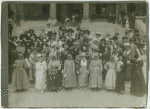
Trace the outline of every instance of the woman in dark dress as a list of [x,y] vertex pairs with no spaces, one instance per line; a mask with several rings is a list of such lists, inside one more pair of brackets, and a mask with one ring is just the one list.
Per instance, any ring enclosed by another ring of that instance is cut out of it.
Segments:
[[[102,65],[104,66],[110,59],[111,54],[110,51],[110,47],[107,45],[105,45],[105,51],[102,55],[101,57],[102,61]],[[103,74],[102,72],[103,80],[103,84],[105,82],[105,78],[107,73],[107,70],[103,68]]]
[[59,61],[55,59],[57,58],[56,57],[54,54],[52,57],[52,61],[51,59],[48,66],[49,71],[47,75],[47,88],[50,90],[57,92],[57,91],[59,87],[59,85],[57,81],[58,77],[58,71],[61,70],[61,65]]
[[117,72],[116,75],[116,88],[115,89],[117,93],[123,95],[125,90],[125,77],[126,71],[127,63],[123,55],[123,54],[120,53],[118,56],[119,60],[117,64],[116,71]]
[[130,61],[134,64],[133,65],[131,77],[131,86],[130,93],[136,96],[140,96],[139,97],[143,96],[146,92],[145,82],[142,68],[143,66],[143,61],[138,59],[138,58],[140,56],[136,55],[134,56],[135,60]]

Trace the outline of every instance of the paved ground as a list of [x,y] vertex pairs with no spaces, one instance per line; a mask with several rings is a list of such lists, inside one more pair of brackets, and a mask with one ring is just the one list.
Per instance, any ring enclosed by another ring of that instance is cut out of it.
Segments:
[[[130,84],[131,83],[126,83],[126,93],[123,95],[118,95],[117,93],[111,92],[105,90],[101,90],[98,92],[93,92],[89,90],[85,91],[78,90],[74,90],[67,92],[63,90],[57,93],[51,93],[47,91],[46,91],[42,94],[38,93],[34,88],[28,89],[30,90],[26,92],[22,92],[18,93],[14,92],[11,93],[11,88],[9,88],[9,98],[8,96],[9,102],[9,107],[145,107],[146,103],[146,96],[141,97],[137,97],[129,94]],[[115,32],[119,32],[121,38],[123,36],[124,32],[125,29],[120,26],[121,25],[102,22],[92,22],[87,24],[82,24],[79,26],[86,28],[88,28],[91,32],[91,37],[94,36],[95,31],[96,32],[101,32],[103,37],[108,31],[112,36],[113,36]],[[26,22],[23,26],[15,28],[13,34],[18,36],[26,30],[32,28],[34,29],[36,34],[40,34],[40,30],[46,26],[47,22],[43,21],[39,22]],[[75,27],[71,27],[75,30],[77,28]],[[58,26],[56,30],[58,31]],[[143,75],[146,76],[146,74]]]
[[16,93],[16,92],[9,94],[9,107],[145,107],[146,103],[146,96],[140,97],[136,97],[127,93],[123,95],[118,95],[117,93],[104,90],[100,90],[99,92],[93,92],[89,90],[85,91],[78,90],[66,91],[62,90],[59,92],[55,93],[46,91],[42,94],[33,89],[33,90],[30,89],[29,91],[25,92]]

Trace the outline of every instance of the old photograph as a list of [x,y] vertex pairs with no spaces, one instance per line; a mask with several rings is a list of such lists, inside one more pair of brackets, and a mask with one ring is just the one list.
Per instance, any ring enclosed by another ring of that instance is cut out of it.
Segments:
[[70,2],[69,1],[63,2],[48,1],[46,2],[29,2],[8,2],[8,83],[8,108],[39,107],[46,107],[44,108],[52,107],[91,107],[102,108],[106,107],[110,108],[113,107],[126,108],[145,107],[147,106],[148,84],[148,55],[146,54],[148,49],[148,4],[145,2],[100,2],[101,1],[93,2],[78,1]]

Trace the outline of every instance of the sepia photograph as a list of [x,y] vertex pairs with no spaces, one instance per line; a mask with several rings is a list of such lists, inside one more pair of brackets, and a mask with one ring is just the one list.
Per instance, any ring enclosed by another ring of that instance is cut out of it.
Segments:
[[[71,1],[48,1],[34,2],[35,1],[26,2],[8,1],[7,4],[7,14],[8,18],[3,17],[4,12],[2,6],[2,21],[7,20],[5,31],[8,33],[4,36],[7,38],[8,43],[4,44],[8,46],[8,69],[6,83],[8,82],[8,100],[7,104],[8,108],[33,108],[33,107],[37,108],[41,107],[48,108],[52,107],[53,108],[59,107],[60,108],[90,107],[99,108],[147,108],[148,84],[148,66],[149,60],[148,55],[149,51],[148,26],[149,24],[148,19],[148,3],[145,1],[139,2],[135,1],[121,2],[114,1],[110,2],[98,1]],[[3,41],[2,52],[5,48]],[[2,60],[6,60],[3,57]]]

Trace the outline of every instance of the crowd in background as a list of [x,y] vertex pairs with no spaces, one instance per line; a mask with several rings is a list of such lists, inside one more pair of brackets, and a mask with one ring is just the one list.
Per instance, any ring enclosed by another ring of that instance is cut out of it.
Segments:
[[[142,68],[144,59],[143,56],[146,55],[146,36],[139,36],[139,30],[135,29],[133,35],[131,29],[126,29],[124,35],[120,36],[118,32],[110,35],[108,32],[103,38],[100,32],[95,33],[92,38],[89,37],[91,32],[88,30],[84,30],[80,27],[77,27],[77,32],[74,39],[73,36],[74,30],[70,28],[68,30],[64,26],[59,28],[59,32],[51,31],[50,24],[47,24],[46,29],[42,29],[40,35],[38,36],[35,34],[33,29],[26,31],[18,37],[16,36],[10,37],[9,44],[9,83],[12,84],[13,88],[16,92],[24,91],[32,86],[33,83],[35,88],[43,94],[43,90],[58,91],[62,89],[68,90],[72,90],[74,88],[79,88],[79,90],[87,90],[88,88],[94,91],[98,91],[103,88],[109,90],[114,91],[120,94],[124,94],[125,90],[125,81],[131,81],[131,88],[130,90],[131,94],[138,96],[143,96],[146,92],[145,81]],[[140,39],[143,37],[143,40]]]

